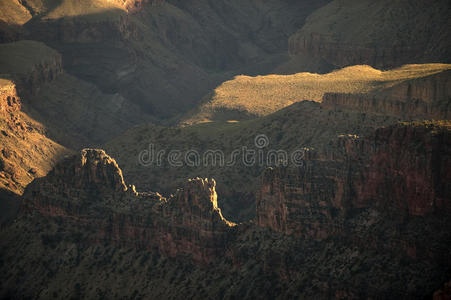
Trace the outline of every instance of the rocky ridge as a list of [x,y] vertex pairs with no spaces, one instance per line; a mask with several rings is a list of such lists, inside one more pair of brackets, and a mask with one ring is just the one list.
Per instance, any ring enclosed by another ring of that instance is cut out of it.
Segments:
[[198,178],[190,180],[172,196],[167,199],[156,193],[138,193],[133,186],[126,186],[117,163],[102,150],[84,149],[81,154],[66,159],[55,167],[46,178],[39,179],[29,185],[24,196],[29,209],[35,209],[45,215],[53,217],[75,218],[88,227],[86,232],[92,232],[91,239],[100,243],[111,242],[115,244],[143,249],[152,249],[171,257],[187,255],[197,262],[208,263],[223,252],[227,233],[234,224],[224,219],[218,206],[214,180],[202,179]]

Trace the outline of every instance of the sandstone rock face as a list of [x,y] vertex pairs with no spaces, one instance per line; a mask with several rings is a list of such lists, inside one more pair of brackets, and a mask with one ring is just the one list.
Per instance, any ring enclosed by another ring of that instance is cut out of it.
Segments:
[[325,108],[336,109],[349,109],[359,111],[377,113],[396,116],[405,119],[423,118],[432,119],[449,119],[450,115],[451,87],[451,71],[446,71],[441,73],[413,80],[406,82],[402,82],[377,93],[363,95],[355,94],[328,93],[324,95],[321,106]]
[[[121,171],[118,167],[116,162],[107,155],[104,151],[93,149],[83,149],[81,153],[80,159],[73,159],[73,156],[66,157],[62,162],[56,165],[45,179],[41,178],[36,181],[31,183],[32,194],[40,211],[46,214],[67,216],[67,215],[87,213],[87,207],[94,203],[107,203],[124,197],[127,189],[123,179]],[[58,195],[66,195],[72,201],[58,201]],[[41,189],[41,185],[46,187]]]
[[449,215],[451,211],[451,195],[447,182],[451,181],[450,125],[444,121],[444,125],[430,123],[422,124],[399,125],[378,129],[371,137],[362,139],[355,136],[344,136],[322,149],[307,155],[303,165],[295,169],[270,169],[265,172],[262,181],[262,185],[257,202],[257,224],[290,234],[297,234],[321,239],[341,230],[343,218],[356,209],[369,208],[391,213],[398,217],[442,214]]
[[27,116],[22,110],[22,101],[17,92],[16,86],[12,81],[0,79],[0,128],[1,132],[0,147],[0,190],[6,190],[20,195],[23,191],[24,187],[36,177],[44,176],[54,165],[60,157],[69,151],[46,137],[42,125]]
[[18,97],[15,85],[11,82],[6,82],[6,80],[4,85],[0,86],[0,113],[2,114],[11,113],[20,110],[21,106],[20,102],[20,98]]
[[47,177],[35,181],[28,186],[24,196],[29,209],[36,209],[44,215],[76,219],[92,233],[92,241],[98,243],[112,242],[119,245],[141,249],[157,250],[164,255],[171,257],[188,256],[200,263],[209,263],[224,251],[228,232],[235,224],[224,219],[217,205],[216,184],[213,179],[191,179],[172,196],[167,199],[156,193],[137,193],[133,186],[127,187],[124,182],[121,171],[115,161],[102,150],[94,149],[83,149],[80,155],[67,158],[55,167]]

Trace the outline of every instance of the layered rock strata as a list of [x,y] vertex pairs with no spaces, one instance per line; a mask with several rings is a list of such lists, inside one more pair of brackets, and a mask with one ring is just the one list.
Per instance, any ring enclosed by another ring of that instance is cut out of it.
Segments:
[[257,201],[257,223],[288,234],[296,234],[321,239],[343,231],[343,221],[357,209],[372,209],[402,218],[418,216],[445,215],[451,214],[451,191],[447,183],[451,181],[451,133],[448,121],[442,123],[404,124],[378,129],[368,139],[350,135],[343,136],[323,149],[308,151],[300,168],[286,168],[268,169],[263,176],[261,189]]
[[92,233],[91,238],[94,242],[101,243],[107,242],[139,249],[157,250],[168,257],[189,256],[195,261],[208,263],[225,251],[225,243],[228,231],[235,225],[224,219],[217,205],[216,184],[213,179],[191,179],[172,196],[167,199],[156,193],[137,193],[133,186],[126,186],[117,163],[102,150],[84,149],[79,155],[68,158],[56,166],[46,178],[39,179],[30,184],[25,194],[29,209],[33,208],[45,215],[56,217],[75,218]]
[[368,94],[354,94],[328,93],[323,96],[321,107],[331,109],[347,109],[372,113],[397,116],[403,119],[448,119],[451,115],[451,71],[443,71],[445,72],[424,77],[395,84],[391,87]]

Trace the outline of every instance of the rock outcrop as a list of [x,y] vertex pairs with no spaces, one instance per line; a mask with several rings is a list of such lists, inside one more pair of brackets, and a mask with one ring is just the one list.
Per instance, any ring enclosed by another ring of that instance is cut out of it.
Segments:
[[225,251],[225,243],[229,229],[235,225],[225,219],[217,205],[216,184],[213,179],[191,179],[173,195],[167,199],[156,193],[138,193],[133,186],[126,186],[117,163],[102,150],[92,149],[83,149],[80,155],[69,157],[57,165],[46,177],[34,181],[27,189],[24,195],[28,208],[32,208],[47,216],[57,216],[77,219],[92,232],[91,240],[98,243],[110,242],[114,244],[142,249],[157,250],[162,254],[171,257],[189,256],[198,263],[209,263]]
[[257,202],[257,223],[285,233],[302,235],[320,239],[342,231],[344,218],[357,209],[374,209],[401,218],[412,216],[449,215],[451,211],[451,192],[447,184],[451,179],[450,127],[448,121],[442,123],[404,124],[378,129],[372,136],[362,139],[356,136],[344,136],[320,150],[308,152],[301,167],[272,169],[267,170],[263,176],[262,185]]
[[10,114],[17,111],[21,109],[20,99],[17,94],[17,91],[14,83],[8,80],[2,80],[0,83],[0,112],[3,116],[4,115],[9,113]]
[[1,132],[0,147],[0,190],[6,190],[17,194],[21,194],[25,186],[35,178],[43,176],[53,167],[57,160],[70,151],[45,136],[45,129],[38,123],[22,112],[22,101],[17,91],[16,84],[10,80],[0,79],[0,128]]

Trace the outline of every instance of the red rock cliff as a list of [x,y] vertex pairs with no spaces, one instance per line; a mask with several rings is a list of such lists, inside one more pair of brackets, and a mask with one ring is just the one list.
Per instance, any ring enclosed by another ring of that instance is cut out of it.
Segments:
[[343,136],[323,149],[307,156],[302,166],[298,168],[268,169],[263,176],[261,189],[257,201],[257,224],[282,232],[299,234],[317,238],[323,238],[340,230],[345,215],[354,209],[371,208],[401,216],[424,216],[434,214],[451,214],[451,191],[448,186],[451,179],[451,129],[448,121],[434,123],[398,125],[379,129],[370,137],[361,139],[353,136]]

